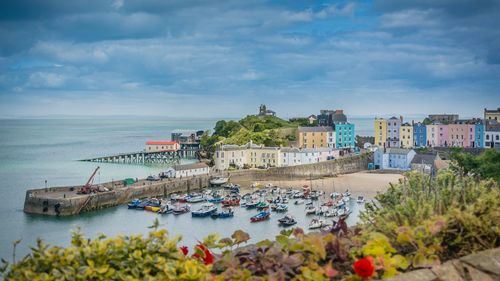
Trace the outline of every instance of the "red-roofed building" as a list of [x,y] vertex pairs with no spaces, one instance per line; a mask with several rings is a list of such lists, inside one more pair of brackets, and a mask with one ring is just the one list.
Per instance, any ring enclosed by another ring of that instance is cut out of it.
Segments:
[[177,151],[181,148],[180,147],[179,143],[174,141],[147,141],[145,144],[145,148],[146,152],[151,152],[170,151]]

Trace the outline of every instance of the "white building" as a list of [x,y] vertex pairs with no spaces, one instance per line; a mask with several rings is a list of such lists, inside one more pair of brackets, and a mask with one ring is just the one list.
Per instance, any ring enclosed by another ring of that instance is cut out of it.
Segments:
[[177,151],[181,148],[180,147],[179,143],[174,141],[147,141],[145,144],[145,151],[148,152],[153,152],[172,151]]
[[195,176],[201,175],[205,175],[209,174],[209,166],[206,164],[202,162],[197,163],[181,165],[176,165],[172,167],[172,171],[173,170],[175,174],[175,178],[181,178]]
[[288,148],[281,148],[280,153],[280,158],[281,160],[280,165],[281,167],[307,164],[316,163],[320,162],[321,157],[321,153],[316,149],[310,149]]
[[413,149],[393,148],[389,148],[385,149],[381,148],[375,149],[374,157],[374,161],[375,169],[386,169],[405,170],[409,170],[411,167],[411,163],[416,153]]
[[500,148],[500,124],[498,123],[494,123],[492,124],[488,124],[486,127],[484,139],[485,144],[485,148]]
[[230,166],[234,166],[236,168],[243,168],[244,164],[247,163],[247,152],[245,146],[231,145],[223,145],[217,149],[214,156],[215,168],[217,170],[227,170]]

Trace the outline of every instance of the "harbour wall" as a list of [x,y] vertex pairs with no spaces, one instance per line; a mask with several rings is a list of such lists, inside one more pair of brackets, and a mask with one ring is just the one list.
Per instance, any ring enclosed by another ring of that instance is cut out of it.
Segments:
[[251,181],[266,180],[283,180],[299,178],[315,178],[326,177],[365,170],[372,158],[372,154],[361,154],[318,163],[296,166],[271,168],[264,170],[241,170],[180,179],[165,179],[161,181],[148,181],[142,180],[130,186],[123,186],[122,182],[106,183],[102,186],[111,190],[88,195],[77,195],[76,191],[81,187],[57,187],[27,190],[25,199],[24,208],[25,213],[60,216],[76,215],[85,212],[93,211],[126,203],[136,198],[168,196],[170,194],[180,192],[189,192],[210,186],[210,179],[216,176],[230,176],[232,180],[246,179]]

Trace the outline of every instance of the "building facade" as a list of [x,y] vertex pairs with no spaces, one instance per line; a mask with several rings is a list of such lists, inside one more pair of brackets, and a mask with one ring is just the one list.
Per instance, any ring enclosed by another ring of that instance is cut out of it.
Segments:
[[485,136],[485,147],[488,148],[500,148],[500,123],[495,123],[497,124],[488,124],[486,125]]
[[414,138],[413,127],[411,124],[407,123],[403,124],[402,124],[400,128],[400,137],[401,147],[404,148],[412,148],[414,143],[413,136]]
[[423,147],[427,146],[427,134],[426,125],[422,123],[418,122],[420,123],[414,123],[413,126],[413,137],[414,147]]
[[247,162],[247,152],[245,146],[231,145],[221,145],[215,152],[214,158],[215,170],[226,170],[231,167],[238,168],[242,168]]
[[443,147],[448,147],[449,145],[449,134],[448,125],[442,124],[438,124],[438,145],[436,146]]
[[387,120],[382,118],[376,118],[374,122],[374,139],[375,145],[381,147],[385,147],[387,139]]
[[484,108],[484,120],[488,122],[492,121],[496,121],[496,122],[500,123],[500,108],[495,109],[491,110],[489,110],[486,108]]
[[409,170],[411,167],[411,163],[416,153],[413,149],[393,148],[377,148],[374,153],[374,164],[376,169],[384,169],[405,170]]
[[351,148],[351,149],[355,148],[355,125],[347,122],[338,122],[334,124],[335,134],[335,143],[334,147],[340,149],[347,148]]
[[481,121],[482,122],[477,122],[475,125],[475,134],[474,147],[480,148],[484,148],[485,146],[485,139],[484,141],[485,133],[485,126],[483,122]]
[[198,162],[198,163],[182,165],[177,165],[173,166],[173,170],[175,171],[175,177],[178,178],[188,177],[201,175],[205,175],[209,174],[209,166],[206,164],[202,162]]
[[391,117],[391,118],[387,120],[387,136],[386,147],[393,147],[397,148],[400,147],[400,129],[402,121],[402,117],[399,118],[399,119],[395,117]]
[[299,148],[317,148],[326,147],[335,148],[335,133],[333,128],[325,126],[320,126],[318,127],[298,127],[297,132],[297,140]]
[[178,142],[172,141],[147,141],[145,144],[145,151],[148,152],[157,152],[172,151],[174,152],[179,150],[180,146]]

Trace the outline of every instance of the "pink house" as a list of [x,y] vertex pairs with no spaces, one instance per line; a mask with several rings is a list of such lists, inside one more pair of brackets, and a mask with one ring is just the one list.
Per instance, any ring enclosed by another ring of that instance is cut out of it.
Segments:
[[438,142],[440,147],[446,147],[450,145],[448,142],[449,140],[448,134],[449,136],[449,130],[448,125],[445,125],[442,124],[438,125]]
[[475,139],[475,125],[462,123],[463,124],[452,124],[448,125],[449,127],[449,140],[448,142],[449,146],[458,147],[462,147],[466,148],[468,147],[472,147]]

